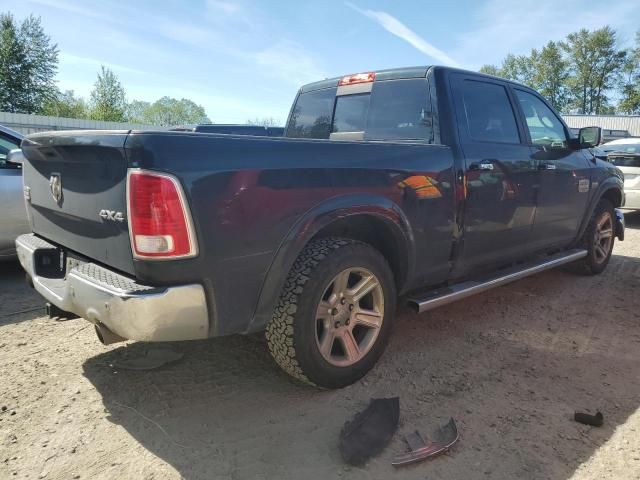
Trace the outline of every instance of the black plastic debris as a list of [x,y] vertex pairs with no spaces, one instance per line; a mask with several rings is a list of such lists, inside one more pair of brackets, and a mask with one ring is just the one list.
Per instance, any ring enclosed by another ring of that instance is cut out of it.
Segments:
[[446,452],[454,444],[458,441],[459,437],[457,427],[453,418],[450,418],[449,422],[443,426],[439,427],[433,434],[431,438],[425,441],[417,430],[403,437],[409,448],[409,452],[398,455],[392,460],[392,465],[397,466],[405,465],[421,461],[438,455]]
[[583,424],[597,427],[601,427],[603,424],[603,414],[599,411],[594,415],[589,414],[581,412],[575,412],[574,417],[575,421]]
[[384,399],[372,399],[368,407],[363,411],[355,415],[353,419],[345,423],[340,435],[340,451],[344,460],[349,464],[356,466],[364,464],[368,459],[380,453],[390,441],[398,426],[399,418],[399,397]]

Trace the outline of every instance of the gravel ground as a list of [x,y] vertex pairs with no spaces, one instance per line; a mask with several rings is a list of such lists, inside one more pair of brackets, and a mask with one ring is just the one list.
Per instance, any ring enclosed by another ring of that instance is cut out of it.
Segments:
[[[116,360],[139,355],[152,346],[140,342],[102,346],[85,320],[54,321],[43,316],[42,300],[24,284],[20,268],[11,262],[0,265],[0,478],[95,479],[214,479],[387,478],[472,479],[494,478],[551,479],[640,479],[640,215],[628,216],[627,241],[617,244],[608,271],[597,277],[578,277],[562,270],[547,272],[424,314],[400,312],[389,348],[376,368],[362,382],[338,391],[319,391],[293,382],[275,366],[261,337],[234,337],[170,344],[185,357],[173,364],[145,373],[114,368]],[[337,448],[338,434],[345,421],[368,404],[370,397],[400,396],[401,411],[400,428],[389,447],[362,468],[345,467]],[[391,458],[404,449],[400,434],[418,429],[426,435],[452,415],[457,421],[461,439],[446,456],[397,470],[390,465]],[[604,427],[595,429],[572,421],[574,410],[597,411],[604,412]]]

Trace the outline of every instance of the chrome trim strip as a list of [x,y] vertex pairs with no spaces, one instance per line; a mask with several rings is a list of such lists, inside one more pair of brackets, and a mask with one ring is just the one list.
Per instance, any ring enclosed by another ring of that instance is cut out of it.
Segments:
[[510,269],[504,272],[499,276],[483,281],[469,281],[454,285],[444,289],[439,289],[422,298],[409,298],[408,303],[421,313],[488,290],[558,266],[578,260],[587,256],[587,250],[580,249],[577,249],[557,254],[542,262],[532,263]]
[[360,141],[364,140],[364,134],[363,130],[358,132],[338,132],[330,133],[329,139],[332,140],[355,141]]

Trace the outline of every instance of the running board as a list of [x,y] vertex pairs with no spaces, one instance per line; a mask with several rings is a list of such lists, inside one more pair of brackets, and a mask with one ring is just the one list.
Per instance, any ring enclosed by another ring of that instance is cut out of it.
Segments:
[[482,280],[467,281],[431,291],[421,298],[411,297],[407,299],[408,304],[414,308],[418,313],[424,312],[470,296],[526,277],[565,264],[578,260],[587,256],[587,250],[581,249],[575,249],[546,257],[543,261],[530,262],[505,269],[500,271],[495,275]]

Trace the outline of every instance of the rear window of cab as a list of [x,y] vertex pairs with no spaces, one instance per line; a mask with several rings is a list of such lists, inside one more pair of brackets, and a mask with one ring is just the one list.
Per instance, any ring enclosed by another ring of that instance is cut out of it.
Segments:
[[291,115],[285,136],[293,138],[305,138],[328,139],[334,134],[361,133],[364,140],[416,140],[431,143],[433,138],[433,129],[428,84],[426,78],[374,81],[371,92],[338,95],[336,88],[323,89],[300,94]]

